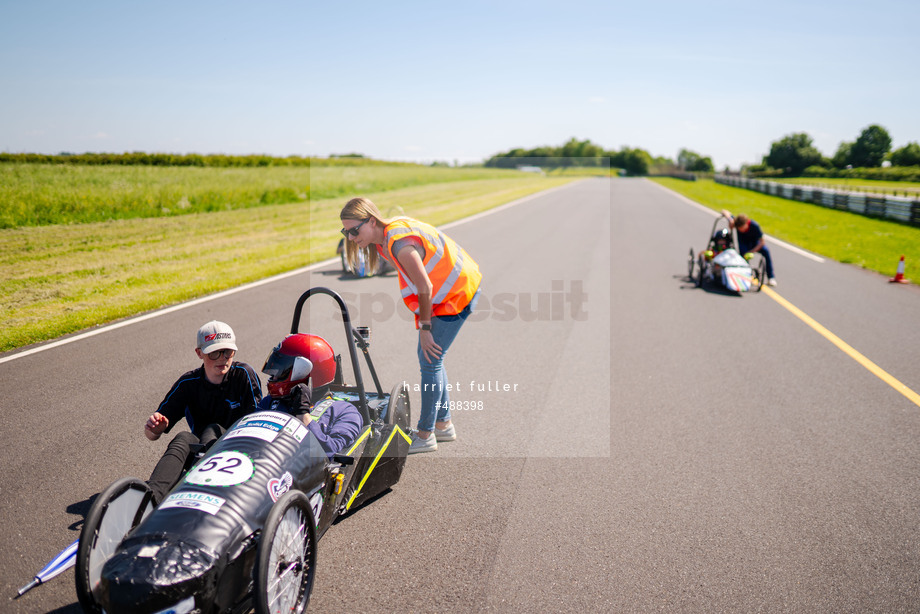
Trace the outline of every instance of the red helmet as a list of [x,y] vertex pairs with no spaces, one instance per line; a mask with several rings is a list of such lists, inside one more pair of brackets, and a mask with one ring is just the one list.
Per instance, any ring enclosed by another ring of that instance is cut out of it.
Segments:
[[336,363],[333,349],[323,338],[315,335],[299,333],[288,336],[272,350],[262,369],[263,373],[270,375],[267,386],[270,397],[286,397],[297,384],[305,383],[309,380],[314,389],[333,383],[336,371]]

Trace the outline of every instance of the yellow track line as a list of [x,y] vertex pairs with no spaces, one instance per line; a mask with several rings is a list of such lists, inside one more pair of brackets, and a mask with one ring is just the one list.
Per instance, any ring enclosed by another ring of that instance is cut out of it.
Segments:
[[769,287],[764,287],[763,291],[774,300],[819,333],[857,362],[916,405],[920,407],[920,395],[889,374],[820,324],[777,293]]

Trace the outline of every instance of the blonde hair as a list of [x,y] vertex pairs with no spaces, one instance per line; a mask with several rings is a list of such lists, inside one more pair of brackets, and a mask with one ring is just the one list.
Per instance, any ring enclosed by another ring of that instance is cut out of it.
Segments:
[[[348,201],[340,213],[340,219],[358,221],[362,222],[372,217],[374,224],[382,228],[392,221],[384,218],[376,205],[369,198],[357,197]],[[376,271],[379,265],[379,255],[374,243],[362,249],[367,270]],[[359,249],[354,242],[346,238],[344,246],[346,258],[349,264],[356,270],[358,265],[358,253]]]

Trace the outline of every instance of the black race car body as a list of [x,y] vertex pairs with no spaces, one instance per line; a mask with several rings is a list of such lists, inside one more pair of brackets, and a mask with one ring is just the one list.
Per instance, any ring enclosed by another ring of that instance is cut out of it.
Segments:
[[77,558],[76,582],[81,604],[89,611],[147,613],[168,612],[236,612],[255,607],[257,612],[303,611],[308,603],[316,559],[316,542],[337,518],[398,483],[408,450],[409,399],[406,384],[398,384],[388,395],[382,392],[367,351],[367,341],[349,325],[347,309],[339,296],[325,289],[313,289],[301,297],[291,332],[296,332],[302,301],[311,293],[331,294],[340,303],[350,340],[353,363],[357,367],[355,341],[363,349],[377,389],[375,394],[366,394],[357,369],[355,387],[336,383],[310,412],[319,416],[328,404],[346,399],[358,407],[364,423],[355,441],[339,454],[330,457],[301,419],[279,411],[261,411],[241,418],[215,443],[154,510],[146,484],[130,478],[115,483],[98,497],[85,522]]

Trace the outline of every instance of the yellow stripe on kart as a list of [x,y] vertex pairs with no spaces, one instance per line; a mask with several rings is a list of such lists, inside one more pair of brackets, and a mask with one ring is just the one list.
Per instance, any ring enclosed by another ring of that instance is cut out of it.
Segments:
[[384,453],[388,448],[394,436],[398,433],[411,445],[411,438],[405,434],[399,426],[395,426],[393,431],[383,446],[359,484],[359,485],[351,497],[346,505],[346,510],[350,509],[351,506],[362,489],[364,485]]
[[371,426],[367,426],[363,434],[358,438],[350,449],[346,453],[346,455],[351,456],[353,453],[359,446],[369,435],[371,431]]

